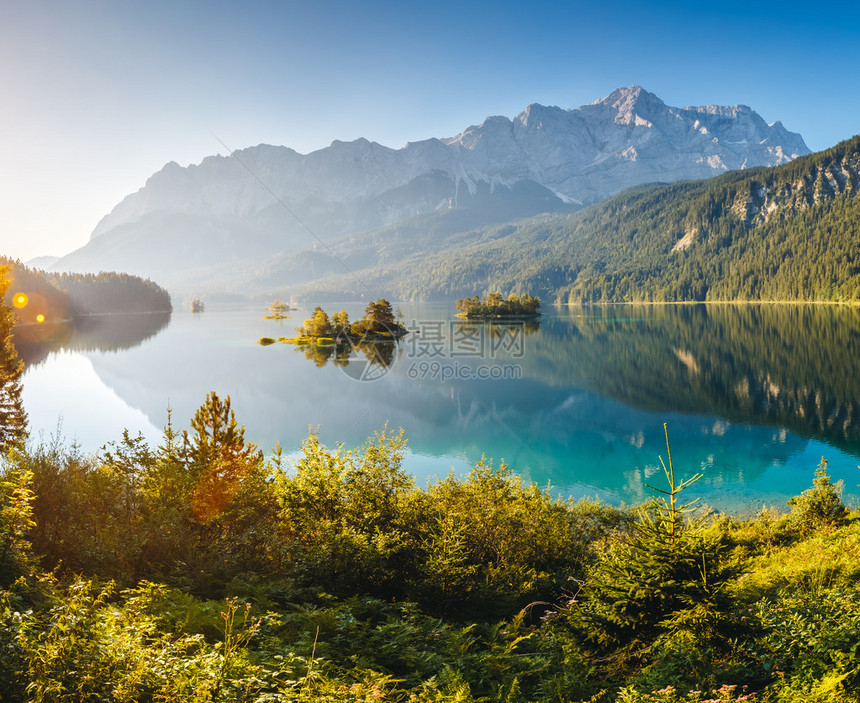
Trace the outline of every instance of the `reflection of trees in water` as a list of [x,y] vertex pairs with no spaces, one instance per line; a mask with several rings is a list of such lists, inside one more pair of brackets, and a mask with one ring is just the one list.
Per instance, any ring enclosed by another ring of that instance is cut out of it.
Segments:
[[385,341],[333,344],[304,344],[299,347],[307,359],[315,363],[318,368],[322,368],[331,360],[335,366],[347,367],[351,360],[355,361],[362,357],[370,364],[384,368],[390,367],[395,358],[397,343]]
[[[389,341],[377,339],[363,341],[324,342],[304,343],[298,345],[308,360],[313,362],[319,368],[323,368],[330,360],[335,366],[346,367],[351,362],[366,362],[376,367],[387,368],[394,364],[400,339]],[[442,342],[429,342],[428,344],[440,343],[447,348],[456,349],[461,340],[490,340],[495,351],[510,351],[516,347],[516,340],[540,331],[540,322],[536,318],[510,321],[480,321],[458,320],[448,322],[440,323],[451,337]],[[415,336],[409,344],[413,349],[420,347],[423,342],[421,338]],[[463,344],[475,344],[475,341],[467,341]],[[491,349],[486,344],[480,348]]]
[[843,306],[750,305],[688,305],[682,306],[621,306],[572,309],[571,319],[547,325],[535,344],[535,375],[555,383],[577,383],[634,406],[650,410],[712,414],[737,422],[784,426],[803,436],[819,437],[854,452],[860,448],[860,309]]
[[494,339],[500,339],[522,333],[526,335],[533,335],[541,330],[540,318],[525,318],[520,320],[503,321],[499,320],[476,321],[467,319],[455,321],[455,334],[487,334]]
[[364,356],[368,362],[377,366],[384,368],[390,367],[395,358],[396,346],[396,342],[373,342],[369,343],[362,343],[356,344],[354,348]]
[[76,351],[118,351],[134,348],[163,330],[170,322],[171,312],[162,313],[118,314],[79,317],[72,321],[17,326],[15,330],[15,344],[26,365],[33,366],[42,363],[51,352],[66,349]]
[[25,325],[20,325],[15,329],[14,336],[15,345],[22,359],[27,367],[39,365],[45,360],[52,351],[67,348],[72,335],[71,323],[66,321],[61,322]]
[[319,368],[324,367],[332,359],[334,366],[346,366],[349,362],[349,357],[351,349],[348,344],[304,344],[299,347],[303,352],[306,358],[314,363]]

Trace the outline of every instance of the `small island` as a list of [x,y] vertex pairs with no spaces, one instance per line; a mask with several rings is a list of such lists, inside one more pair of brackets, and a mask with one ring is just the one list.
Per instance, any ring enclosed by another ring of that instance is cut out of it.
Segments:
[[[345,310],[330,315],[317,305],[312,316],[304,321],[301,327],[296,328],[299,336],[292,338],[280,337],[278,341],[300,345],[332,346],[343,345],[354,345],[372,342],[395,342],[409,332],[396,317],[389,302],[381,298],[368,304],[363,317],[357,321],[351,322]],[[264,345],[271,344],[268,338],[261,338],[259,344]]]
[[493,292],[482,299],[477,296],[470,298],[459,299],[456,304],[457,310],[457,316],[472,320],[509,320],[535,318],[539,316],[540,298],[525,294],[518,296],[512,293],[505,299],[499,292]]
[[263,319],[267,319],[280,320],[287,319],[291,316],[285,314],[293,309],[288,304],[276,299],[266,310],[269,314],[263,316]]
[[406,335],[408,330],[396,319],[390,303],[385,299],[381,298],[369,303],[361,320],[350,323],[347,312],[343,311],[329,315],[319,306],[315,308],[313,316],[305,321],[303,326],[297,329],[300,335],[299,339],[316,342],[350,343],[376,341],[394,341]]

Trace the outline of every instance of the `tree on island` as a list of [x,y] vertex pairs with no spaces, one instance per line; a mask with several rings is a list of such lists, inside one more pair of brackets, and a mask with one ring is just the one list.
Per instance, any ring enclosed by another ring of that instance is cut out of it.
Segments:
[[264,316],[264,319],[275,319],[277,320],[289,317],[286,313],[290,311],[291,309],[288,303],[275,299],[266,309],[270,314]]
[[366,334],[391,336],[405,333],[405,329],[396,320],[391,304],[385,298],[381,298],[368,304],[363,319],[352,324],[352,333],[357,336]]
[[363,318],[350,324],[346,311],[335,313],[330,317],[321,307],[317,306],[312,317],[306,320],[297,330],[301,336],[319,338],[333,338],[356,341],[360,339],[384,337],[385,338],[398,338],[406,334],[406,330],[397,320],[391,305],[386,299],[381,298],[368,304]]
[[459,316],[470,318],[533,317],[540,314],[540,298],[525,294],[518,296],[512,293],[505,300],[499,292],[491,292],[483,300],[476,296],[469,298],[459,299],[456,305]]
[[311,337],[332,337],[334,330],[330,319],[328,315],[321,307],[317,306],[314,311],[313,316],[305,321],[302,327],[298,329],[300,335]]
[[344,311],[332,314],[332,323],[334,330],[334,334],[338,337],[342,337],[349,336],[351,329],[348,314]]
[[283,314],[289,311],[290,307],[288,303],[285,303],[276,299],[267,309],[269,311],[275,314]]

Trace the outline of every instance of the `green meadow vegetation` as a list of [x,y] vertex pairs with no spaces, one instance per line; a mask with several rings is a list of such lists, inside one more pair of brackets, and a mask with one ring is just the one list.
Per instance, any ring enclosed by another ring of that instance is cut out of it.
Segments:
[[463,478],[451,476],[418,487],[403,469],[404,435],[384,428],[357,449],[324,446],[312,431],[297,458],[287,462],[277,448],[268,456],[246,438],[228,399],[211,392],[184,430],[175,428],[170,413],[158,447],[128,433],[88,457],[62,440],[7,442],[0,481],[0,701],[427,701],[471,703],[490,701],[854,701],[860,684],[860,588],[860,515],[848,513],[823,460],[809,489],[792,500],[784,513],[768,509],[750,520],[710,514],[692,503],[696,477],[673,465],[667,437],[666,478],[654,484],[655,501],[633,509],[565,499],[523,481],[507,467],[482,460]]

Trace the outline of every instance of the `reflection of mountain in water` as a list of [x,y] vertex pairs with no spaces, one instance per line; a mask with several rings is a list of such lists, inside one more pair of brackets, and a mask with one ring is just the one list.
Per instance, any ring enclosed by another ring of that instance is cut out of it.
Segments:
[[[267,450],[279,442],[288,451],[296,449],[312,427],[319,426],[323,442],[354,446],[385,424],[404,428],[413,453],[435,458],[431,473],[446,474],[448,467],[474,464],[483,455],[505,461],[531,481],[550,482],[575,494],[599,494],[614,500],[640,501],[647,493],[643,484],[657,482],[658,455],[665,454],[662,422],[669,421],[675,463],[686,475],[704,468],[699,494],[754,482],[802,453],[808,441],[782,429],[770,415],[742,405],[743,394],[722,398],[723,389],[739,389],[739,378],[758,378],[754,346],[733,330],[746,326],[751,337],[761,336],[761,355],[771,335],[790,341],[791,332],[779,335],[777,325],[793,321],[777,317],[770,332],[761,332],[763,309],[623,308],[565,311],[543,318],[540,333],[525,335],[522,355],[508,351],[493,358],[451,358],[450,350],[435,363],[474,370],[482,366],[514,365],[522,368],[522,377],[491,381],[465,376],[445,380],[421,373],[412,336],[397,348],[388,373],[375,382],[358,382],[345,367],[329,363],[318,369],[287,345],[258,346],[256,338],[291,331],[247,313],[222,313],[200,316],[176,314],[164,333],[121,354],[88,353],[98,376],[131,406],[143,410],[157,428],[165,424],[168,403],[177,427],[184,426],[210,390],[231,396],[238,420],[248,427],[248,436]],[[779,489],[791,495],[808,486],[814,463],[794,486],[782,474]],[[772,367],[769,378],[781,380],[791,372]],[[835,395],[819,381],[822,403]],[[803,324],[820,325],[813,309]],[[455,334],[456,324],[444,321],[445,334]],[[796,351],[798,362],[817,353]]]
[[802,436],[819,438],[854,453],[860,453],[860,309],[846,306],[727,305],[576,308],[547,322],[526,361],[536,377],[552,385],[575,384],[610,396],[628,405],[658,412],[703,413],[738,422],[784,427]]
[[166,328],[171,318],[171,312],[98,315],[77,317],[74,321],[17,326],[14,333],[14,342],[20,356],[28,367],[43,363],[50,353],[62,349],[85,352],[92,351],[118,351],[130,349],[137,346]]

